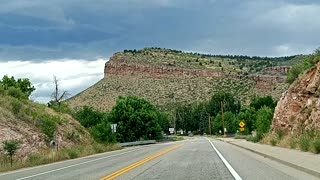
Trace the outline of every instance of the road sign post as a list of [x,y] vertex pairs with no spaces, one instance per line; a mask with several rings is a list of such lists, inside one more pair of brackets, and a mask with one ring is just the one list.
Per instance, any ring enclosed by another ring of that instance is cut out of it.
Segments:
[[240,129],[239,127],[240,132],[243,132],[245,130],[244,126],[245,128],[245,123],[242,121],[240,121],[239,125]]

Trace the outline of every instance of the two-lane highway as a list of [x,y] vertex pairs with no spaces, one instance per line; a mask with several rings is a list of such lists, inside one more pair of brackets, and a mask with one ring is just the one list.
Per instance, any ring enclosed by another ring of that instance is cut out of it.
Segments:
[[60,179],[139,179],[144,180],[155,179],[279,179],[283,180],[290,179],[317,179],[309,175],[247,151],[224,142],[219,141],[202,137],[194,137],[183,141],[126,148],[122,150],[104,153],[92,156],[31,168],[0,174],[0,180],[15,179]]

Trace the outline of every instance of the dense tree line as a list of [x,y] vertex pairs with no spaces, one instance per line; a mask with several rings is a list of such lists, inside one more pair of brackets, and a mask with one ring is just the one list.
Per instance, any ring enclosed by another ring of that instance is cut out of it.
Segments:
[[191,131],[198,134],[209,133],[216,134],[223,133],[223,127],[227,129],[227,133],[236,133],[239,129],[239,122],[242,121],[246,124],[244,134],[248,134],[255,129],[257,132],[260,139],[264,133],[268,132],[270,127],[274,109],[276,105],[276,103],[271,96],[261,97],[255,97],[251,99],[250,107],[241,106],[240,101],[236,97],[229,93],[220,92],[215,94],[208,102],[194,103],[189,105],[183,104],[176,106],[173,114],[176,121],[176,126],[178,130],[182,130],[185,132]]
[[[127,142],[141,140],[156,139],[160,139],[162,135],[162,131],[169,128],[168,114],[159,111],[153,104],[146,100],[142,98],[134,96],[123,97],[119,96],[116,103],[110,112],[101,112],[97,111],[90,107],[86,106],[79,110],[75,113],[75,117],[84,127],[88,128],[92,136],[99,142],[111,143],[116,141],[121,142]],[[116,128],[116,132],[111,132],[111,124],[117,124]]]
[[[229,59],[233,59],[241,61],[246,60],[252,60],[271,61],[278,61],[276,62],[283,61],[287,61],[291,60],[297,56],[295,55],[291,56],[273,57],[266,57],[256,56],[238,55],[224,55],[204,54],[189,52],[184,52],[180,50],[169,49],[165,48],[155,47],[152,47],[148,48],[144,48],[147,49],[162,51],[165,51],[177,54],[180,53],[182,53],[197,56],[203,58],[218,58]],[[144,51],[144,49],[140,50],[135,50],[137,49],[131,50],[124,49],[124,53],[134,53],[132,54],[140,53]]]

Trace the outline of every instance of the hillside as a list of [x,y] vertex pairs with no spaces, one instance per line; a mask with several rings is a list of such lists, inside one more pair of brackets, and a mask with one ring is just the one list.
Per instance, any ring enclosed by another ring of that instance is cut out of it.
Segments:
[[[14,97],[3,94],[0,93],[0,142],[8,140],[20,140],[20,147],[17,152],[17,159],[21,160],[26,158],[28,156],[45,151],[50,149],[50,142],[53,138],[58,143],[59,149],[66,148],[70,148],[74,146],[88,144],[93,142],[91,137],[85,128],[80,125],[78,121],[74,120],[70,115],[57,113],[44,105],[35,103],[27,99],[18,99]],[[3,152],[3,144],[0,143],[0,159]]]
[[272,95],[274,99],[278,100],[283,92],[289,87],[285,82],[285,77],[290,65],[295,62],[300,61],[301,56],[280,57],[276,58],[223,55],[209,55],[194,53],[188,53],[174,50],[157,48],[146,48],[141,50],[125,50],[122,52],[115,53],[105,65],[105,71],[104,78],[91,87],[68,100],[67,103],[73,107],[88,105],[101,110],[110,110],[115,103],[115,99],[121,95],[135,95],[145,97],[164,109],[169,109],[173,103],[182,102],[190,103],[196,101],[209,99],[215,92],[222,91],[232,92],[240,98],[242,102],[247,103],[252,96],[257,95]]

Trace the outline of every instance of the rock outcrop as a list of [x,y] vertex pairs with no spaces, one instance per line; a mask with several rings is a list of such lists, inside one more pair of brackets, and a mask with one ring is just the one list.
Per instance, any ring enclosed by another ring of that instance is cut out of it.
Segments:
[[[161,66],[154,66],[147,64],[131,63],[126,63],[127,61],[125,56],[120,56],[114,55],[116,56],[111,57],[109,61],[105,64],[104,73],[104,78],[108,78],[108,76],[113,75],[137,75],[146,74],[151,76],[155,78],[160,78],[167,75],[178,76],[182,77],[183,76],[194,76],[208,78],[232,78],[241,79],[245,77],[248,77],[256,83],[256,88],[262,91],[267,91],[272,89],[274,85],[280,83],[284,83],[285,79],[285,76],[267,75],[240,75],[232,73],[226,73],[218,71],[211,70],[205,69],[191,69],[176,67],[172,67],[171,65]],[[287,73],[288,68],[280,66],[278,70],[275,66],[272,70],[272,72],[276,72]]]
[[282,96],[276,107],[273,119],[271,128],[273,131],[277,129],[283,129],[288,132],[292,134],[301,133],[308,129],[320,129],[320,62],[315,67],[301,75],[299,79],[294,82],[290,87]]

